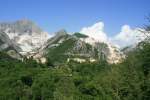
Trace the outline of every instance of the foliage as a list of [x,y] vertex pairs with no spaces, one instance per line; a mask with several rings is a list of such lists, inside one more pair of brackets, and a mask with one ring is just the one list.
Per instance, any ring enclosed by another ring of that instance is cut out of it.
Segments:
[[69,39],[65,41],[58,46],[56,47],[50,48],[49,52],[47,56],[48,60],[48,62],[53,62],[54,64],[61,63],[65,62],[67,59],[68,58],[66,54],[65,56],[64,54],[67,50],[71,49],[75,42],[75,40],[73,39]]
[[87,38],[88,36],[77,32],[73,34],[75,35],[74,36],[78,37],[79,38]]
[[133,51],[128,52],[126,59],[122,63],[118,64],[109,64],[105,61],[93,63],[88,62],[84,63],[75,63],[77,62],[64,63],[63,65],[55,66],[53,64],[54,61],[60,57],[61,53],[65,51],[74,41],[67,40],[69,41],[64,44],[68,45],[61,45],[61,49],[57,49],[58,51],[54,49],[51,54],[47,55],[50,61],[47,65],[45,65],[38,63],[31,58],[30,59],[24,58],[23,61],[17,60],[12,58],[5,53],[0,51],[0,99],[3,100],[150,100],[150,43],[146,41],[141,42]]

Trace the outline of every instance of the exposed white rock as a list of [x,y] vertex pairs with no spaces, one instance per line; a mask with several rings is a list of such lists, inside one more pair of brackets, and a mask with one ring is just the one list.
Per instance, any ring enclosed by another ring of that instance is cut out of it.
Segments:
[[96,59],[90,58],[89,61],[92,62],[96,62]]
[[[109,54],[107,56],[107,61],[110,63],[119,63],[124,57],[124,56],[120,51],[118,47],[114,45],[110,42],[108,41],[103,42],[106,44],[107,44],[109,50]],[[102,42],[98,42],[100,41],[96,39],[91,37],[86,37],[88,38],[81,38],[80,40],[85,42],[93,46],[97,45],[95,44],[98,43],[104,43]]]
[[25,20],[21,20],[11,23],[1,23],[0,26],[0,30],[1,32],[5,32],[9,37],[12,40],[18,44],[22,50],[20,53],[25,54],[27,54],[27,52],[30,52],[35,50],[39,48],[48,40],[49,36],[49,34],[48,33],[43,31],[35,24],[31,21],[24,19]]
[[46,63],[47,61],[48,60],[44,57],[40,58],[40,60],[41,63]]
[[92,45],[96,44],[94,43],[97,42],[94,38],[90,37],[89,37],[85,38],[80,38],[80,40],[85,42],[91,45]]
[[85,59],[77,58],[68,58],[67,62],[68,61],[69,62],[71,60],[81,63],[86,62],[86,60]]
[[120,50],[116,47],[109,43],[107,44],[109,49],[108,62],[111,63],[117,63],[122,62],[120,61],[124,58],[124,54],[120,52]]
[[[82,33],[86,35],[90,37],[86,38],[80,39],[86,42],[87,43],[88,43],[92,45],[96,45],[94,44],[98,42],[100,43],[104,43],[108,45],[109,53],[109,55],[107,55],[108,61],[110,63],[116,63],[121,62],[119,61],[123,58],[123,54],[121,54],[121,52],[119,50],[118,46],[114,45],[116,43],[112,44],[112,39],[109,39],[107,35],[104,31],[104,24],[103,22],[99,22],[91,26],[82,28],[80,32],[81,33]],[[130,27],[126,26],[124,26],[123,30],[122,28],[123,32],[116,37],[118,39],[119,37],[119,39],[126,36],[127,37],[126,35],[135,35],[133,34],[123,34],[126,33],[131,33],[131,31]],[[136,33],[137,33],[137,31],[133,32]],[[128,38],[125,39],[128,40]]]

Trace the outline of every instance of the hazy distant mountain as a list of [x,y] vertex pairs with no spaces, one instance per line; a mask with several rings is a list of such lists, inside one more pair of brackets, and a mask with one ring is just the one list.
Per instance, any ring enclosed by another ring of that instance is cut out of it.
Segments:
[[10,33],[18,33],[20,35],[26,33],[33,33],[31,32],[39,33],[43,31],[36,25],[36,24],[29,20],[25,19],[22,20],[21,20],[14,22],[5,22],[0,24],[0,30],[3,31],[8,31]]
[[0,32],[4,32],[8,35],[10,39],[17,43],[22,50],[21,52],[22,54],[26,54],[27,52],[31,52],[32,50],[32,52],[38,48],[40,48],[44,43],[45,42],[47,41],[48,37],[48,33],[41,30],[41,28],[36,25],[36,24],[29,20],[23,19],[25,20],[20,20],[15,22],[5,23],[1,23],[0,26]]

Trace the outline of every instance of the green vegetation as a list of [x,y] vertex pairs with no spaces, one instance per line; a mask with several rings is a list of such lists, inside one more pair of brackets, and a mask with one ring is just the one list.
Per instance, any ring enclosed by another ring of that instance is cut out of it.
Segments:
[[74,37],[75,36],[79,38],[87,38],[89,36],[79,33],[75,32],[77,33],[74,33]]
[[49,52],[47,56],[49,62],[53,62],[56,66],[58,63],[63,63],[67,60],[68,56],[63,54],[69,50],[69,49],[73,48],[74,45],[76,40],[72,39],[69,39],[65,41],[58,46],[57,47],[53,47],[49,49]]
[[[118,64],[111,65],[106,62],[96,63],[84,63],[80,64],[75,62],[68,63],[64,65],[60,66],[54,66],[52,67],[38,63],[31,58],[30,59],[24,58],[24,60],[20,61],[12,58],[6,54],[0,51],[0,100],[149,100],[150,98],[150,51],[150,43],[146,42],[141,42],[137,47],[137,49],[128,53],[127,57],[122,63]],[[64,52],[65,47],[63,45],[59,51],[52,51],[55,52]],[[66,42],[68,47],[70,43],[74,43],[74,41],[70,42]],[[49,62],[50,66],[53,63]]]

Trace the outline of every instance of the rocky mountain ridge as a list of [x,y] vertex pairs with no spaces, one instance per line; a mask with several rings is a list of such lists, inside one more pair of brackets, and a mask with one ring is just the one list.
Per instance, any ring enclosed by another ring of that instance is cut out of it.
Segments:
[[[50,38],[45,44],[43,48],[33,57],[37,58],[40,57],[44,57],[44,56],[48,58],[53,62],[59,63],[60,62],[67,62],[74,61],[82,63],[83,62],[95,62],[99,61],[106,60],[110,63],[116,63],[120,62],[123,56],[123,55],[116,47],[109,43],[98,42],[94,39],[85,35],[80,33],[68,34],[67,33],[65,30],[61,30],[57,32],[56,32],[54,37]],[[92,42],[90,41],[87,40],[92,40]]]
[[6,52],[11,56],[15,58],[21,59],[21,54],[19,53],[21,50],[21,48],[12,40],[11,40],[7,34],[3,32],[0,32],[0,51],[5,51]]
[[25,54],[29,52],[37,52],[33,50],[37,50],[35,49],[40,48],[44,43],[45,42],[47,41],[48,37],[48,33],[41,30],[41,28],[36,25],[36,24],[29,20],[23,19],[25,20],[20,20],[15,22],[7,23],[1,23],[0,26],[0,32],[4,32],[8,35],[10,39],[17,43],[21,49],[21,52],[20,53],[24,55]]
[[[45,62],[48,60],[50,60],[56,63],[61,63],[73,61],[82,63],[83,62],[95,62],[99,61],[106,60],[110,63],[116,63],[120,62],[123,56],[119,49],[109,42],[100,42],[91,37],[88,36],[77,32],[73,34],[68,34],[65,30],[61,30],[55,33],[55,35],[51,38],[48,37],[48,33],[43,31],[35,24],[31,21],[27,20],[22,20],[11,23],[1,23],[0,26],[0,31],[1,35],[0,40],[7,43],[11,47],[13,46],[19,55],[24,55],[28,57],[32,57],[38,61]],[[6,40],[1,39],[6,36]],[[3,46],[1,43],[0,45],[1,49]]]

